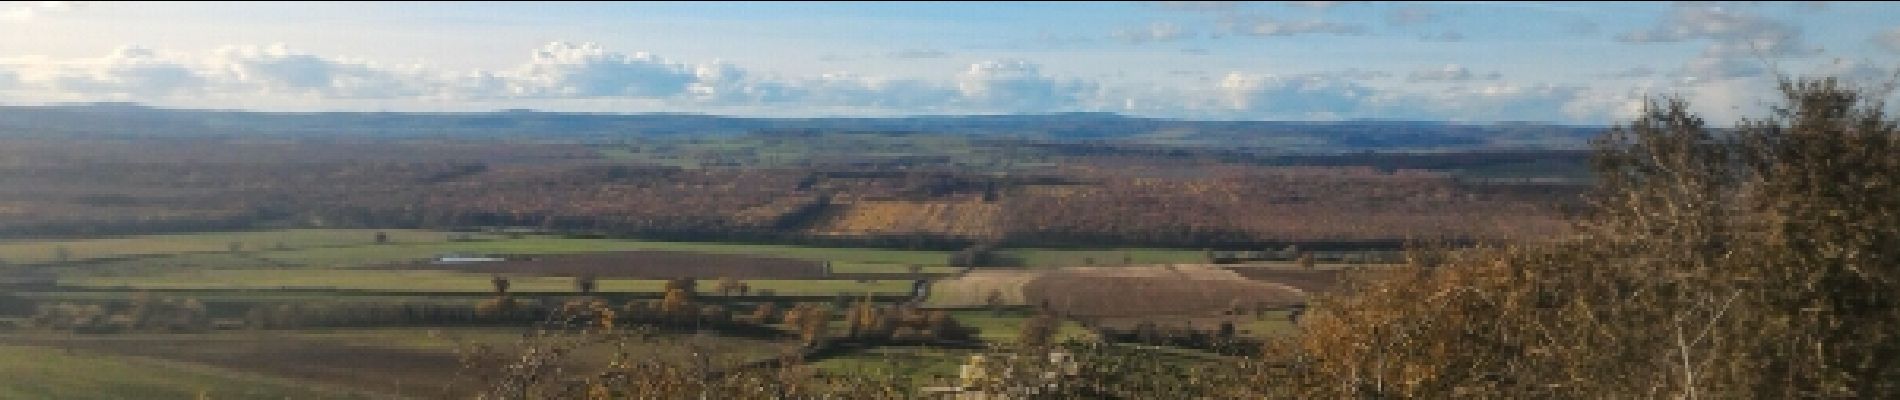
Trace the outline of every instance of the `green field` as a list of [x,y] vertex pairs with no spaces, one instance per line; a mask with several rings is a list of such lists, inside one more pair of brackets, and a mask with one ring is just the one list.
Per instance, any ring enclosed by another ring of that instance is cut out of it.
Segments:
[[13,399],[191,399],[200,398],[223,399],[343,399],[372,398],[332,389],[326,390],[309,382],[302,382],[194,364],[141,357],[98,354],[88,351],[71,351],[45,347],[0,345],[0,398]]
[[239,243],[243,250],[252,251],[276,248],[303,249],[319,247],[365,245],[374,244],[374,233],[385,232],[392,243],[406,244],[447,242],[448,234],[442,232],[415,230],[317,229],[244,232],[223,232],[135,236],[116,238],[60,240],[12,240],[0,241],[0,260],[16,264],[44,263],[58,261],[60,249],[64,249],[67,260],[76,261],[103,258],[229,251],[231,243]]
[[[139,259],[98,263],[101,270],[155,266],[242,268],[290,266],[336,268],[356,268],[424,260],[446,253],[495,253],[542,254],[640,250],[693,252],[781,257],[834,262],[839,272],[906,272],[910,265],[926,266],[926,271],[947,272],[951,269],[940,268],[947,260],[948,252],[857,248],[833,248],[784,245],[649,241],[613,239],[575,239],[546,236],[532,236],[516,239],[485,237],[477,241],[448,242],[444,233],[404,232],[418,239],[431,238],[435,241],[416,240],[382,245],[370,244],[368,230],[362,242],[323,243],[308,246],[288,245],[288,250],[246,247],[245,251],[234,253],[226,251],[229,234],[173,235],[70,241],[0,242],[0,250],[16,253],[21,257],[45,252],[46,258],[21,260],[50,261],[53,248],[63,246],[73,250],[73,260],[84,260],[87,253],[95,257],[146,256]],[[321,234],[337,235],[345,232],[293,230],[254,233],[253,239],[295,238]]]
[[[525,331],[519,328],[385,328],[377,329],[310,329],[290,331],[247,331],[198,334],[149,334],[73,335],[45,332],[0,332],[0,399],[195,399],[201,393],[212,399],[277,399],[440,398],[451,392],[465,392],[475,387],[462,376],[459,354],[475,343],[514,349]],[[712,353],[714,365],[731,365],[775,356],[783,345],[769,341],[708,335],[661,335],[626,349],[633,358],[684,361],[697,352]],[[609,361],[612,348],[599,345],[574,353],[573,368],[597,368]]]
[[1002,252],[1008,256],[1022,259],[1025,265],[1030,267],[1049,268],[1095,265],[1159,264],[1195,264],[1207,262],[1203,251],[1193,250],[1133,248],[1127,249],[1050,249],[1024,248],[1022,249],[1007,249]]
[[[419,261],[447,253],[499,253],[540,254],[640,250],[675,251],[766,256],[831,261],[836,273],[903,273],[918,265],[926,273],[953,273],[960,269],[945,266],[950,252],[943,251],[816,247],[791,245],[653,241],[614,239],[575,239],[536,235],[513,240],[477,233],[475,241],[450,242],[446,232],[401,230],[301,229],[273,231],[134,236],[125,238],[27,241],[0,241],[0,259],[17,264],[54,262],[63,247],[70,262],[125,257],[86,264],[85,275],[145,274],[190,269],[364,268]],[[1200,251],[1168,249],[1008,249],[1003,252],[1034,267],[1098,265],[1202,262]],[[379,245],[372,242],[375,232],[388,232],[393,243]],[[241,252],[228,252],[232,242],[241,243]]]
[[[1000,314],[989,311],[971,311],[954,311],[950,313],[959,324],[979,330],[978,338],[987,342],[1002,343],[1012,343],[1016,341],[1021,331],[1022,324],[1031,316],[1027,313],[1020,311],[1006,311]],[[1086,339],[1094,335],[1077,323],[1065,320],[1058,328],[1053,340],[1060,341],[1070,338]]]
[[919,387],[944,385],[953,381],[958,375],[960,367],[976,350],[943,349],[922,347],[910,347],[892,348],[888,347],[868,350],[827,359],[813,363],[812,366],[827,374],[851,376],[900,376],[909,378],[912,385]]
[[[373,291],[460,292],[480,293],[492,291],[492,275],[435,270],[299,269],[189,269],[155,274],[120,276],[82,276],[63,279],[61,284],[77,287],[139,289],[205,289],[210,290],[313,289]],[[838,293],[909,293],[911,282],[902,280],[874,280],[863,282],[844,280],[744,280],[754,290],[770,290],[780,294],[827,295]],[[510,278],[510,290],[517,292],[562,292],[574,290],[574,278],[538,276],[515,276]],[[659,292],[666,281],[646,280],[600,279],[597,290],[601,292]],[[714,293],[714,285],[702,284],[700,293]]]
[[[277,302],[463,303],[492,291],[491,275],[401,266],[449,253],[500,254],[545,254],[644,250],[782,257],[828,261],[836,273],[957,273],[963,269],[946,266],[950,252],[784,245],[568,238],[538,235],[515,238],[477,233],[472,241],[449,241],[451,233],[409,230],[303,229],[293,230],[133,236],[124,238],[0,241],[0,260],[57,274],[59,286],[75,290],[40,290],[22,296],[39,301],[125,301],[143,290],[167,290],[166,296],[196,298],[226,310]],[[0,331],[0,398],[194,398],[202,392],[211,398],[339,398],[434,397],[454,388],[457,352],[464,343],[485,343],[505,346],[519,340],[522,329],[393,327],[378,329],[316,329],[269,331],[224,331],[200,334],[148,334],[77,335],[24,330]],[[945,383],[972,351],[901,347],[875,349],[814,362],[827,374],[893,374],[909,377],[919,386]],[[1158,249],[1004,249],[1032,269],[1070,266],[1202,262],[1201,251]],[[678,359],[694,352],[717,355],[718,362],[734,364],[773,356],[784,350],[784,343],[700,335],[664,335],[648,346],[635,346],[636,356]],[[910,280],[746,280],[755,295],[764,290],[786,295],[897,294],[910,291]],[[998,315],[977,310],[951,312],[961,324],[976,329],[979,340],[1001,344],[1014,343],[1028,314],[1015,310]],[[510,275],[511,292],[574,292],[573,277]],[[661,291],[663,280],[600,279],[596,290],[605,293],[651,293]],[[1245,319],[1242,330],[1275,334],[1292,330],[1279,315],[1260,320]],[[1063,321],[1055,340],[1092,336],[1077,323]],[[387,232],[392,243],[375,244],[375,232]],[[714,285],[702,280],[701,295],[713,295]]]

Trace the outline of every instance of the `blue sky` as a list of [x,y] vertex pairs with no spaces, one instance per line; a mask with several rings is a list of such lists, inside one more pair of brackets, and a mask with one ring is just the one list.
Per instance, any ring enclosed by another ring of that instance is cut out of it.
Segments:
[[150,3],[0,2],[0,105],[129,100],[172,107],[313,111],[341,110],[480,111],[514,108],[600,112],[683,112],[769,116],[857,116],[1101,111],[1169,118],[1272,120],[1406,119],[1603,124],[1630,116],[1649,95],[1685,96],[1714,121],[1760,112],[1771,68],[1797,74],[1838,74],[1872,84],[1886,80],[1900,63],[1900,3],[1679,3],[1453,2],[739,3]]

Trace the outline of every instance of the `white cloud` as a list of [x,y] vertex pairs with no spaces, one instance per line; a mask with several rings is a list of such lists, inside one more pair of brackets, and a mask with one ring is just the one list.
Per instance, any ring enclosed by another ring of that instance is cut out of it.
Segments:
[[1117,31],[1111,36],[1125,43],[1136,44],[1151,42],[1169,42],[1193,36],[1193,33],[1186,30],[1179,25],[1171,22],[1155,22],[1141,27],[1126,28]]
[[25,22],[44,16],[68,13],[85,7],[87,2],[63,1],[40,1],[36,2],[16,2],[0,8],[0,21]]
[[1359,109],[1365,102],[1376,94],[1375,90],[1344,79],[1336,79],[1319,76],[1283,77],[1232,72],[1220,81],[1217,87],[1224,101],[1223,105],[1230,110],[1251,114],[1284,118],[1307,119],[1338,119]]
[[[979,62],[962,69],[939,70],[936,78],[900,79],[843,73],[787,77],[765,74],[723,61],[679,63],[643,53],[622,54],[592,45],[556,44],[545,47],[520,67],[491,71],[456,71],[419,66],[385,65],[361,60],[297,52],[282,46],[233,46],[197,56],[129,47],[97,59],[53,60],[42,57],[18,57],[0,60],[0,85],[9,98],[61,101],[127,100],[167,104],[240,104],[278,109],[335,109],[359,104],[436,107],[549,108],[559,110],[687,110],[751,115],[831,112],[835,115],[880,115],[938,113],[1117,111],[1153,116],[1244,119],[1331,120],[1354,118],[1401,118],[1462,121],[1531,120],[1597,123],[1626,109],[1634,94],[1577,87],[1503,82],[1496,72],[1475,71],[1460,65],[1402,74],[1360,69],[1271,74],[1244,71],[1200,74],[1198,83],[1100,85],[1094,82],[1052,75],[1039,65],[1022,59]],[[1722,105],[1724,82],[1683,86]],[[1843,70],[1866,76],[1867,64],[1846,64]]]
[[228,46],[215,51],[208,65],[225,84],[238,86],[234,90],[313,96],[328,98],[396,98],[437,95],[447,83],[419,66],[395,67],[383,66],[367,61],[327,57],[295,51],[282,44],[268,46]]
[[965,102],[978,107],[1009,110],[1050,110],[1077,103],[1093,87],[1085,83],[1074,81],[1060,81],[1042,74],[1037,64],[1019,60],[997,60],[973,64],[957,77],[957,87]]
[[205,79],[190,67],[163,56],[152,50],[136,46],[127,46],[115,50],[110,54],[100,58],[40,63],[23,70],[16,79],[21,80],[21,85],[31,88],[35,87],[59,92],[95,94],[114,99],[158,96],[203,90]]
[[533,52],[531,61],[510,74],[517,84],[512,88],[515,95],[535,97],[615,97],[660,98],[675,96],[686,92],[697,78],[692,68],[682,64],[674,63],[644,52],[629,54],[608,51],[596,44],[555,42]]
[[1501,74],[1497,72],[1483,73],[1474,73],[1466,67],[1455,64],[1449,64],[1442,67],[1411,72],[1408,79],[1415,82],[1440,81],[1448,81],[1452,82],[1482,80],[1496,80],[1501,78]]
[[749,79],[747,72],[732,64],[718,61],[693,66],[693,81],[687,89],[694,101],[712,103],[750,103],[778,101],[788,95],[782,85],[754,82]]
[[1873,38],[1874,42],[1881,47],[1889,51],[1900,53],[1900,26],[1882,31]]

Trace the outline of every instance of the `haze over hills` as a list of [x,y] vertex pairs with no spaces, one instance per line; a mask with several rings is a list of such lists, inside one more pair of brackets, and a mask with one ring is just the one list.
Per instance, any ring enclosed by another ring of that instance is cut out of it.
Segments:
[[228,136],[329,137],[441,137],[594,140],[634,137],[717,136],[822,132],[871,132],[889,134],[941,134],[1004,137],[1056,141],[1087,141],[1230,148],[1300,153],[1509,149],[1580,149],[1604,128],[1533,123],[1473,124],[1427,121],[1199,121],[1134,117],[1110,113],[1079,113],[900,117],[890,118],[757,118],[691,114],[619,114],[544,112],[520,110],[474,113],[340,112],[295,113],[153,108],[131,103],[96,103],[71,105],[0,107],[0,136],[185,137]]

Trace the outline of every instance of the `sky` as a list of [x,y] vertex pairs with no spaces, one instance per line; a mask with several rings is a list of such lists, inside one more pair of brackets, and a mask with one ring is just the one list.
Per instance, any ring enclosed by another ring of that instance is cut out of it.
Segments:
[[1060,2],[757,3],[369,2],[254,3],[0,2],[0,106],[112,101],[168,107],[281,111],[376,111],[473,112],[509,109],[626,113],[670,112],[786,117],[1112,112],[1146,117],[1227,120],[1437,120],[1471,122],[1522,121],[1596,125],[1627,119],[1658,95],[1682,96],[1712,122],[1759,115],[1771,101],[1773,74],[1838,75],[1869,86],[1886,83],[1900,64],[1900,2],[1573,3],[1569,2]]

